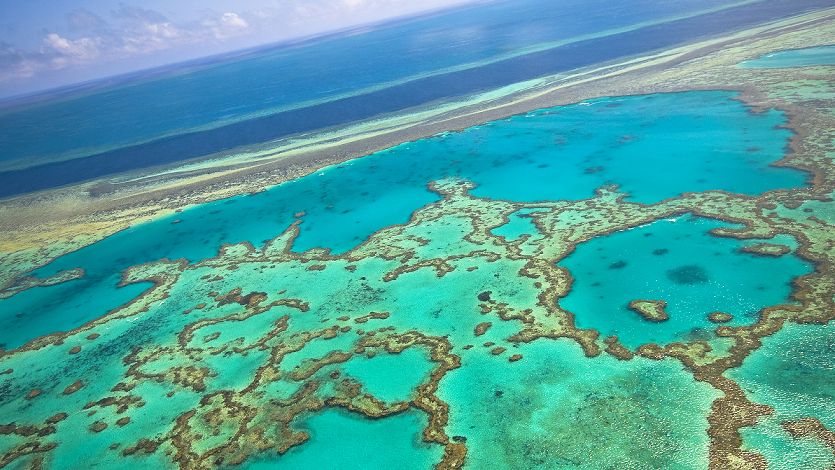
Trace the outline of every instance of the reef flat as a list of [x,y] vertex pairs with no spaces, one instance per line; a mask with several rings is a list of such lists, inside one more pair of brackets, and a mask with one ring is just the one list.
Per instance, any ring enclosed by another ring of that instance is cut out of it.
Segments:
[[[775,69],[774,73],[759,73],[738,67],[738,63],[780,50],[825,44],[833,32],[832,19],[835,9],[828,9],[651,54],[578,70],[557,76],[534,80],[471,96],[461,100],[452,100],[348,126],[290,139],[261,148],[248,148],[234,154],[181,165],[71,186],[0,201],[0,283],[4,283],[59,255],[89,244],[135,224],[161,217],[194,205],[236,195],[259,192],[278,183],[300,177],[332,164],[360,157],[397,144],[506,117],[533,109],[572,103],[598,97],[709,89],[743,90],[742,99],[754,105],[782,109],[793,102],[781,99],[778,81],[790,82],[805,74],[807,70]],[[764,83],[771,83],[772,91],[768,96],[762,92]],[[799,127],[804,123],[792,122],[790,126]]]
[[[169,468],[310,468],[342,457],[341,468],[399,464],[409,468],[828,468],[835,462],[831,322],[835,315],[835,166],[832,66],[751,69],[738,64],[771,51],[832,40],[835,21],[824,11],[611,68],[583,83],[552,84],[553,91],[471,116],[479,125],[404,144],[337,165],[252,195],[183,207],[206,195],[175,196],[154,206],[109,211],[85,222],[94,235],[76,239],[80,225],[67,224],[57,244],[31,248],[55,231],[34,235],[29,225],[5,242],[0,306],[4,325],[0,363],[0,465],[15,468]],[[503,113],[550,100],[574,102],[506,117]],[[214,197],[274,181],[264,176],[212,193]],[[484,122],[493,111],[502,119]]]
[[752,60],[746,61],[740,64],[742,67],[763,68],[782,68],[802,66],[829,65],[835,64],[835,46],[831,45],[780,51],[762,56]]

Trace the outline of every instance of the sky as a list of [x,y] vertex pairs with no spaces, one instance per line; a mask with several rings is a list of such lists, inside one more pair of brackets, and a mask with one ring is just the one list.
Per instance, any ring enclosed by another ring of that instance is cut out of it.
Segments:
[[471,0],[143,0],[0,0],[0,98],[53,88],[182,61],[331,31],[466,3]]

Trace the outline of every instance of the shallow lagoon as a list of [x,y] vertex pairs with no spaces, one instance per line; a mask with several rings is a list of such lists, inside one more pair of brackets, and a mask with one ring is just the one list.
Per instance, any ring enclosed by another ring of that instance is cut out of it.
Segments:
[[792,325],[786,326],[774,335],[763,340],[763,346],[746,359],[740,368],[729,371],[727,375],[740,383],[754,401],[774,407],[773,415],[760,418],[756,427],[745,429],[742,434],[746,447],[762,452],[776,469],[813,468],[827,468],[835,463],[835,456],[822,442],[811,437],[793,438],[781,424],[788,421],[811,417],[818,420],[829,429],[835,428],[835,409],[831,406],[835,398],[835,328],[831,325]]
[[470,353],[463,358],[464,367],[451,373],[442,384],[441,397],[451,404],[450,433],[467,435],[471,451],[468,455],[467,468],[567,468],[580,469],[659,468],[682,469],[702,468],[708,450],[706,413],[718,393],[706,384],[697,382],[675,361],[657,363],[641,358],[627,363],[611,357],[586,358],[575,344],[565,340],[553,342],[537,342],[514,349],[526,357],[516,365],[500,359]]
[[[535,202],[586,199],[604,185],[618,185],[628,200],[651,204],[687,191],[722,189],[748,194],[803,185],[804,173],[769,165],[781,157],[790,136],[780,112],[751,113],[728,92],[695,92],[599,100],[536,112],[400,146],[281,185],[263,193],[211,203],[119,233],[37,270],[40,277],[80,266],[87,272],[81,280],[26,291],[0,303],[5,317],[27,322],[25,330],[2,329],[7,346],[14,347],[40,334],[75,327],[138,295],[149,283],[137,283],[115,290],[116,274],[133,265],[165,258],[198,261],[216,255],[222,244],[247,241],[264,251],[234,245],[203,264],[156,263],[147,270],[173,282],[136,314],[95,328],[101,339],[84,333],[37,351],[5,356],[11,370],[0,386],[0,422],[42,423],[60,409],[74,411],[56,426],[60,446],[49,454],[52,463],[72,466],[85,461],[119,464],[139,438],[152,437],[166,444],[131,459],[137,467],[160,468],[173,458],[213,459],[213,449],[243,438],[234,435],[246,414],[245,429],[259,429],[246,439],[288,443],[276,424],[311,433],[309,442],[282,455],[265,448],[246,463],[254,468],[319,466],[324,455],[339,454],[343,465],[386,466],[405,455],[422,467],[438,461],[443,447],[419,440],[427,417],[414,409],[421,388],[442,363],[448,366],[436,394],[449,404],[448,438],[468,444],[468,465],[475,469],[492,463],[529,468],[556,462],[574,468],[615,466],[692,468],[706,462],[708,442],[705,417],[719,392],[693,378],[678,362],[635,358],[627,363],[609,355],[589,359],[574,341],[541,337],[531,343],[510,339],[533,322],[545,331],[561,322],[539,296],[558,283],[553,278],[522,275],[537,241],[543,241],[534,219],[559,205]],[[561,305],[575,313],[578,326],[598,328],[603,335],[618,334],[628,347],[646,341],[701,338],[691,330],[711,327],[704,315],[719,305],[736,316],[732,324],[752,323],[760,307],[788,301],[788,280],[811,269],[792,254],[769,259],[736,252],[747,242],[709,235],[708,230],[729,224],[684,216],[583,242],[561,265],[570,267],[577,283]],[[571,303],[597,287],[625,301],[660,295],[670,303],[671,320],[648,327],[633,313],[601,318],[597,306]],[[395,354],[357,347],[370,331],[382,336],[421,333],[440,342],[416,343]],[[297,252],[323,246],[356,258],[308,260]],[[472,181],[471,199],[457,179],[442,182],[448,198],[428,190],[427,185],[448,175]],[[301,211],[300,235],[291,244],[288,233],[275,240]],[[364,407],[380,412],[374,421],[334,408]],[[659,283],[660,291],[638,284],[622,290],[621,278]],[[714,305],[700,299],[720,287],[727,299]],[[183,456],[172,448],[177,441],[195,453]],[[418,208],[422,217],[408,226],[388,227],[407,222]],[[384,450],[368,456],[357,442]],[[711,262],[694,271],[694,256]],[[525,209],[502,200],[534,202]],[[88,380],[80,390],[66,393],[80,379]],[[118,409],[102,396],[129,403]],[[683,389],[689,400],[665,393]],[[696,131],[715,138],[693,140]],[[343,391],[357,384],[355,396]],[[226,462],[237,457],[226,448]],[[356,401],[332,401],[348,395]]]
[[[604,335],[616,335],[625,346],[633,348],[649,342],[664,344],[676,341],[710,338],[714,324],[708,320],[709,314],[719,311],[733,315],[733,319],[726,324],[736,326],[755,323],[762,308],[786,302],[792,290],[790,282],[796,277],[812,272],[812,266],[791,254],[775,257],[739,252],[745,243],[737,239],[712,236],[710,230],[731,225],[719,221],[686,215],[675,219],[658,221],[645,226],[593,239],[577,246],[576,251],[559,263],[575,276],[571,292],[559,302],[562,307],[575,313],[578,326],[597,329]],[[633,300],[658,300],[666,302],[669,319],[658,323],[646,320],[627,306]]]
[[773,52],[752,60],[746,61],[741,64],[742,67],[753,68],[783,68],[822,65],[835,65],[835,45],[822,46]]
[[[347,124],[425,104],[491,90],[518,83],[679,45],[701,36],[723,33],[828,5],[830,0],[695,1],[685,0],[660,5],[657,1],[634,0],[625,6],[599,1],[566,1],[556,5],[546,0],[515,1],[491,3],[470,8],[466,14],[455,12],[437,15],[364,34],[347,33],[337,40],[315,42],[311,47],[270,50],[196,68],[196,73],[162,73],[162,78],[129,81],[127,86],[105,87],[100,94],[81,91],[81,99],[57,99],[57,105],[24,106],[23,113],[10,112],[0,122],[0,158],[15,166],[27,166],[40,161],[69,157],[76,158],[0,173],[0,195],[7,196],[65,185],[123,172],[197,158],[310,131]],[[303,59],[311,55],[329,67],[310,67]],[[72,116],[72,124],[54,116]],[[241,86],[226,87],[228,79]]]
[[382,420],[373,421],[343,411],[331,410],[308,418],[299,427],[309,432],[311,439],[304,445],[293,449],[280,458],[264,459],[239,467],[249,470],[290,469],[335,469],[354,470],[395,468],[402,469],[430,469],[440,458],[443,448],[426,444],[420,441],[420,431],[425,425],[426,418],[414,410]]
[[[198,260],[213,256],[222,244],[248,241],[259,247],[282,231],[302,212],[301,233],[293,247],[298,251],[324,246],[338,253],[346,252],[383,227],[406,222],[413,211],[439,198],[427,189],[428,183],[450,175],[476,182],[475,196],[520,201],[590,198],[599,187],[615,183],[632,200],[649,204],[689,191],[719,189],[745,194],[757,194],[773,189],[803,186],[807,175],[798,171],[769,165],[782,157],[792,133],[782,128],[786,117],[775,109],[755,114],[734,98],[737,94],[720,90],[601,99],[534,112],[394,147],[370,156],[337,165],[261,193],[209,203],[157,221],[136,226],[59,259],[34,273],[40,277],[83,266],[85,277],[61,286],[39,288],[0,302],[0,343],[12,349],[39,335],[70,329],[98,317],[142,290],[139,286],[115,289],[115,274],[130,266],[163,258]],[[32,319],[21,328],[20,312]],[[66,305],[81,306],[67,312]]]

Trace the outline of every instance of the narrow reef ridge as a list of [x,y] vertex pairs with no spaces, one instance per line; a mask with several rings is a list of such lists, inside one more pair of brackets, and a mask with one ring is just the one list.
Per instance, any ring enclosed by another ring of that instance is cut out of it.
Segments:
[[[243,196],[185,210],[185,206],[277,182],[274,174],[198,193],[167,192],[163,202],[83,216],[64,227],[16,235],[3,244],[0,302],[12,323],[32,326],[0,345],[0,468],[126,467],[202,469],[278,466],[320,443],[316,418],[334,413],[348,429],[339,438],[360,449],[368,446],[353,433],[366,424],[405,423],[380,439],[399,439],[414,465],[441,469],[562,465],[568,467],[763,469],[813,449],[814,464],[825,468],[835,462],[835,398],[827,385],[834,365],[832,323],[835,315],[835,169],[831,130],[835,128],[835,80],[826,66],[773,69],[739,67],[741,62],[786,48],[820,45],[835,34],[835,10],[829,9],[644,58],[590,75],[587,83],[557,82],[539,97],[506,104],[498,117],[524,109],[509,121],[545,123],[564,118],[565,107],[527,111],[569,97],[588,117],[625,112],[625,101],[601,96],[646,100],[641,93],[691,92],[744,105],[744,115],[770,123],[762,134],[789,148],[769,161],[751,126],[740,133],[744,147],[728,150],[737,158],[778,181],[786,171],[797,184],[732,191],[700,186],[682,193],[664,186],[674,179],[624,171],[631,179],[619,185],[607,181],[617,162],[605,162],[572,168],[591,189],[559,186],[552,178],[503,186],[495,180],[513,181],[510,162],[495,159],[498,177],[476,181],[461,174],[432,175],[418,190],[404,189],[420,203],[397,223],[389,223],[388,201],[374,201],[352,211],[339,205],[345,193],[302,211],[290,206],[290,222],[274,223],[279,209],[269,205],[265,213],[238,209],[256,196]],[[254,219],[269,236],[209,239],[204,246],[139,246],[183,255],[134,262],[119,273],[94,271],[127,255],[107,245],[134,235],[138,243],[191,227],[196,240],[215,232],[199,230],[226,206],[235,217],[226,230]],[[658,284],[682,295],[712,290],[720,306],[681,307],[672,296],[627,292],[629,313],[602,326],[586,324],[591,305],[603,298],[608,281],[637,272],[652,273],[647,290]],[[88,300],[57,309],[44,302],[35,313],[64,312],[60,330],[20,306],[47,291],[61,297],[78,285],[90,290]],[[529,165],[525,174],[558,174],[530,155],[545,148],[559,154],[575,142],[588,140],[592,131],[578,128],[508,160]],[[606,152],[621,152],[628,171],[633,157],[658,158],[636,132],[605,137]],[[84,268],[63,266],[62,255],[85,247],[107,247]],[[363,183],[389,153],[356,160],[351,185]],[[598,265],[567,268],[565,264],[602,239],[612,249],[594,253]],[[495,153],[509,139],[461,131]],[[760,266],[759,273],[737,270],[733,286],[716,273],[717,267]],[[335,232],[351,234],[338,250],[318,245],[314,234],[335,238]],[[349,217],[383,223],[363,233]],[[566,197],[537,198],[538,190],[566,191]],[[328,176],[314,173],[304,180],[324,184]],[[193,254],[216,243],[219,248],[206,257]],[[486,113],[456,124],[483,123]],[[127,225],[153,218],[152,222],[121,232]],[[661,225],[679,237],[659,237]],[[609,277],[591,280],[595,266]],[[455,141],[442,134],[432,142]],[[504,129],[498,121],[481,127]],[[81,226],[96,234],[83,238]],[[420,146],[412,141],[397,152]]]

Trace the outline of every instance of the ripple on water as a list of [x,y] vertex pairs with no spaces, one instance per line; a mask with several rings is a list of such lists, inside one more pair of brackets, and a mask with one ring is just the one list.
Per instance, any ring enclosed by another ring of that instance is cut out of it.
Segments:
[[481,354],[464,354],[461,368],[450,372],[441,382],[439,396],[450,404],[449,434],[466,436],[468,449],[467,468],[593,468],[598,469],[635,468],[695,468],[707,460],[708,438],[705,432],[710,404],[719,394],[708,385],[696,381],[673,360],[657,362],[641,358],[626,362],[607,355],[588,359],[572,341],[563,339],[555,341],[540,341],[520,346],[518,350],[525,358],[515,363]]
[[806,66],[825,65],[831,65],[835,64],[835,45],[820,46],[779,51],[766,54],[755,59],[743,62],[739,65],[746,68],[786,68]]
[[[627,346],[635,347],[648,342],[666,343],[705,335],[705,331],[715,327],[708,318],[711,313],[719,311],[733,314],[732,325],[752,324],[761,308],[790,301],[791,279],[811,271],[811,266],[792,254],[776,257],[764,257],[738,251],[745,242],[731,238],[716,237],[707,232],[713,229],[730,225],[720,221],[692,216],[684,216],[674,220],[662,220],[634,229],[596,238],[577,246],[577,250],[558,264],[570,270],[575,279],[569,294],[559,302],[561,306],[574,313],[578,327],[598,329],[603,336],[616,335]],[[669,319],[662,322],[650,323],[628,308],[632,300],[664,300]],[[613,261],[621,268],[613,270]],[[659,256],[659,250],[664,250],[663,256]]]
[[[786,122],[784,113],[774,110],[752,113],[728,91],[697,91],[691,92],[608,98],[537,111],[401,145],[276,186],[268,191],[201,205],[166,218],[133,227],[66,256],[35,272],[41,277],[63,269],[84,268],[91,282],[79,281],[69,290],[56,286],[37,289],[19,310],[39,311],[37,321],[29,322],[26,329],[9,327],[18,320],[0,313],[0,342],[14,348],[40,335],[71,329],[104,314],[111,305],[123,303],[126,293],[103,281],[131,266],[164,258],[198,260],[215,255],[221,244],[248,241],[258,246],[282,232],[300,215],[302,222],[294,250],[327,247],[339,254],[353,248],[382,227],[407,222],[413,211],[439,198],[427,190],[427,183],[452,175],[476,182],[475,195],[515,201],[529,201],[588,198],[602,185],[617,184],[634,201],[655,202],[687,191],[722,190],[754,195],[771,189],[803,186],[805,173],[769,165],[783,157],[791,132],[778,127]],[[120,296],[117,303],[109,300],[110,296]]]
[[326,468],[352,470],[395,468],[402,469],[429,469],[442,458],[443,447],[422,442],[420,433],[426,425],[426,415],[416,410],[412,410],[382,419],[374,420],[343,411],[328,409],[299,423],[298,428],[310,433],[310,440],[303,445],[292,448],[284,455],[263,456],[260,460],[246,463],[240,467],[247,470],[288,469],[317,469]]
[[765,455],[772,467],[777,469],[812,468],[831,468],[835,460],[831,452],[823,443],[812,437],[793,438],[781,424],[786,421],[814,417],[830,430],[835,429],[835,409],[832,405],[835,400],[835,328],[832,324],[822,325],[806,325],[788,324],[780,331],[762,340],[762,347],[752,353],[739,368],[730,370],[727,375],[741,385],[752,401],[774,407],[774,414],[761,418],[757,426],[743,429],[742,433],[745,446]]

